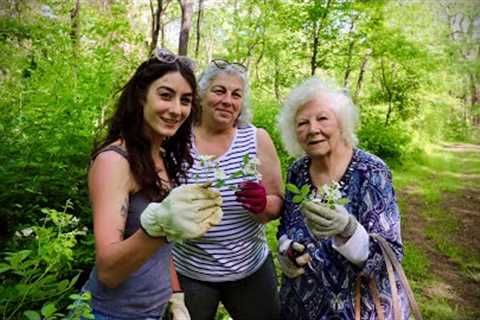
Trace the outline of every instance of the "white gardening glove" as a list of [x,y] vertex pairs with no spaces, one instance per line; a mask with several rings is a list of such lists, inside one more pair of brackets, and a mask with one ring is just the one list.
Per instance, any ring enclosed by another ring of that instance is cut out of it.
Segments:
[[182,292],[176,292],[174,293],[173,293],[169,301],[170,305],[170,311],[172,316],[172,320],[191,320],[188,310],[185,304],[184,297],[184,293]]
[[319,238],[323,238],[336,235],[346,238],[350,238],[356,230],[357,222],[354,216],[349,214],[345,207],[336,204],[334,209],[329,208],[326,204],[313,201],[307,201],[302,204],[301,211],[306,219],[306,224],[315,237]]
[[311,259],[309,253],[303,253],[305,249],[305,246],[288,238],[285,234],[279,239],[278,252],[279,252],[278,257],[280,264],[282,270],[285,275],[290,278],[294,278],[301,275],[305,272],[304,267]]
[[200,237],[207,232],[209,228],[220,223],[223,213],[221,209],[222,199],[219,192],[209,188],[205,185],[193,184],[188,185],[182,185],[171,190],[168,196],[161,203],[150,203],[140,216],[141,227],[149,236],[156,237],[161,237],[165,236],[169,241],[178,241]]

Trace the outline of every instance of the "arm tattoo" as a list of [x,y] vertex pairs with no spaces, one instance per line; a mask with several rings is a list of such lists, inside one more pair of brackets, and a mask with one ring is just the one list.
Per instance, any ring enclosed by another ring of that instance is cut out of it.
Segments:
[[128,215],[129,200],[130,199],[126,198],[121,206],[120,212],[122,217],[126,220]]
[[[129,200],[128,196],[124,201],[125,202],[121,205],[120,212],[121,215],[124,220],[125,224],[127,219],[128,214]],[[123,229],[118,230],[123,238],[125,231],[124,227]]]

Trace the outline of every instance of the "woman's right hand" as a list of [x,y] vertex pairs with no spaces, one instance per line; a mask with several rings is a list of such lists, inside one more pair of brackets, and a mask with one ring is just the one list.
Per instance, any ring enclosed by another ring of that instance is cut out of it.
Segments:
[[304,267],[310,262],[311,258],[308,252],[305,251],[305,246],[288,238],[286,235],[280,237],[278,244],[278,257],[280,264],[281,269],[286,276],[290,278],[295,278],[305,273]]
[[209,228],[220,223],[223,213],[221,209],[222,199],[219,192],[208,187],[208,185],[192,184],[187,184],[172,189],[168,196],[160,203],[151,202],[142,213],[140,218],[141,226],[147,235],[154,237],[165,237],[170,241],[178,241],[200,237],[207,232]]

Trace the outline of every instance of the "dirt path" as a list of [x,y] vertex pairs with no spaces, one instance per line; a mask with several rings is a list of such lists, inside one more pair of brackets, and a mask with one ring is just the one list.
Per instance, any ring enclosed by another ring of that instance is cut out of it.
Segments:
[[[444,235],[465,253],[466,260],[456,261],[447,255],[441,253],[435,240],[429,237],[426,231],[430,223],[437,222],[421,212],[431,209],[420,197],[406,188],[400,191],[400,196],[406,199],[405,217],[409,217],[403,223],[402,238],[425,252],[431,264],[431,272],[436,280],[433,285],[422,288],[425,297],[445,299],[463,314],[468,314],[468,319],[480,319],[480,263],[478,259],[480,253],[480,146],[465,144],[443,145],[444,152],[455,154],[458,161],[475,161],[462,167],[462,172],[433,172],[431,179],[441,179],[444,174],[454,175],[469,185],[454,193],[444,193],[437,206],[450,217],[454,217],[457,227],[453,233]],[[469,256],[474,262],[472,267],[466,262]]]

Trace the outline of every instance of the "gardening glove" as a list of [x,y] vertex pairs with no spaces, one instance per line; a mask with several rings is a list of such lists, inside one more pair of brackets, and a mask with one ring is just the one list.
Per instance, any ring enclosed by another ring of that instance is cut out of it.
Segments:
[[191,320],[189,313],[184,301],[184,293],[182,292],[174,292],[171,297],[169,301],[170,305],[170,312],[172,316],[172,320]]
[[305,272],[304,267],[311,259],[309,253],[305,253],[305,246],[302,244],[294,241],[290,239],[284,234],[279,240],[278,253],[279,251],[278,257],[280,264],[282,270],[285,275],[290,278],[294,278],[301,275]]
[[165,236],[169,241],[178,241],[200,237],[211,227],[218,224],[221,220],[223,213],[221,209],[222,199],[219,192],[209,188],[207,185],[193,184],[179,186],[173,189],[161,203],[151,202],[142,213],[140,217],[141,226],[147,235],[154,237],[161,237]]
[[264,186],[260,183],[252,181],[248,181],[240,185],[240,191],[235,192],[236,200],[241,203],[244,208],[253,213],[256,214],[262,213],[266,209],[267,199],[266,190]]
[[350,238],[356,230],[357,225],[357,221],[353,215],[350,215],[344,206],[336,205],[333,210],[328,206],[326,204],[312,201],[306,201],[301,208],[302,213],[305,217],[307,226],[314,236],[318,238],[323,238],[336,235],[346,238]]

